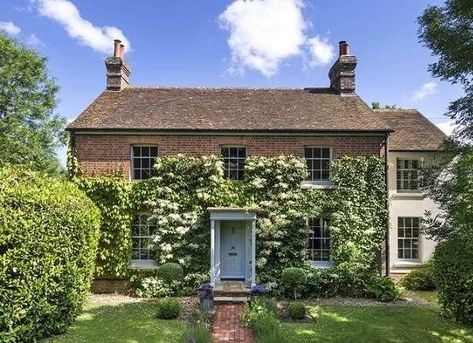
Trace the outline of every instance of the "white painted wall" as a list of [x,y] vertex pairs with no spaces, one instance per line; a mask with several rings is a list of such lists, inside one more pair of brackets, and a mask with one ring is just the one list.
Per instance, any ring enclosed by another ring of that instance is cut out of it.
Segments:
[[406,159],[418,159],[424,161],[425,164],[432,163],[437,157],[435,152],[389,152],[388,165],[388,178],[390,209],[390,232],[389,236],[390,254],[390,267],[391,273],[404,273],[427,262],[431,257],[435,249],[436,242],[428,239],[422,234],[419,240],[419,259],[410,261],[398,259],[398,233],[397,229],[398,221],[398,217],[424,217],[425,211],[431,211],[434,216],[440,212],[437,205],[430,199],[425,197],[422,193],[397,193],[397,181],[396,164],[397,158]]

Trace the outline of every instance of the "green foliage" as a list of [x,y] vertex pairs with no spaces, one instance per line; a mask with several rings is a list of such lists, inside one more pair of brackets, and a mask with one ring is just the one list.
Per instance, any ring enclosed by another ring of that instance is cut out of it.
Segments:
[[306,313],[306,308],[304,304],[302,303],[294,302],[290,304],[289,305],[287,309],[290,318],[295,319],[302,319],[305,317]]
[[111,176],[89,177],[76,178],[75,180],[78,185],[96,205],[100,210],[102,222],[101,221],[99,246],[97,254],[97,261],[95,273],[95,277],[124,277],[128,275],[128,269],[131,252],[131,223],[133,216],[133,210],[130,198],[131,190],[131,185],[129,181],[125,180],[119,175],[109,175]]
[[379,261],[378,257],[380,246],[384,239],[387,228],[388,214],[384,196],[385,192],[384,167],[379,158],[373,157],[361,158],[343,157],[332,162],[332,183],[335,188],[333,192],[333,204],[332,221],[330,229],[332,242],[332,259],[338,270],[348,275],[355,273],[364,278],[365,273],[377,270]]
[[187,325],[182,334],[182,338],[181,342],[184,343],[192,342],[195,343],[212,343],[213,341],[211,331],[207,324],[202,322],[197,322],[199,323],[191,324]]
[[251,328],[257,343],[268,342],[285,342],[284,335],[280,324],[275,314],[271,309],[267,307],[264,299],[260,297],[256,297],[250,302],[246,304],[242,317],[242,321]]
[[419,39],[431,50],[433,55],[438,57],[437,61],[429,65],[429,70],[433,76],[448,81],[453,84],[462,84],[465,96],[454,101],[450,104],[447,115],[459,125],[456,134],[458,138],[466,140],[473,138],[473,65],[470,60],[473,53],[473,45],[469,43],[473,41],[473,12],[470,0],[448,0],[441,6],[429,6],[418,19],[419,23]]
[[[329,191],[317,189],[302,190],[300,186],[306,175],[306,166],[303,158],[291,156],[265,157],[249,157],[245,163],[245,179],[241,181],[223,179],[222,160],[216,156],[191,157],[183,155],[161,157],[157,159],[155,177],[126,187],[127,181],[121,181],[114,178],[80,178],[80,183],[91,182],[85,187],[97,203],[102,196],[108,199],[102,207],[105,220],[102,230],[111,233],[119,229],[122,235],[117,242],[109,242],[123,247],[119,256],[111,249],[105,249],[106,253],[118,257],[113,263],[104,261],[108,275],[124,275],[129,259],[129,245],[130,227],[129,222],[130,210],[148,212],[159,229],[153,240],[158,263],[177,262],[184,268],[184,275],[208,276],[209,266],[210,236],[208,207],[252,207],[257,213],[256,263],[258,282],[265,284],[276,282],[271,288],[282,289],[279,280],[283,269],[289,267],[305,267],[306,239],[309,232],[305,218],[324,216],[331,219],[332,242],[334,267],[328,272],[314,272],[310,292],[305,289],[300,291],[306,296],[327,295],[332,294],[332,289],[347,295],[364,295],[367,283],[377,271],[377,255],[386,230],[387,216],[384,200],[384,168],[382,160],[374,157],[342,158],[332,162],[332,179],[336,189]],[[198,287],[203,283],[197,281],[194,286]]]
[[409,290],[420,291],[428,291],[435,290],[436,288],[431,269],[420,269],[418,270],[413,270],[403,277],[400,284],[404,287]]
[[339,293],[340,279],[338,275],[334,272],[333,268],[314,268],[306,265],[305,270],[307,276],[307,280],[304,287],[301,291],[302,293],[302,297],[313,298],[323,298],[335,296]]
[[175,298],[167,298],[160,300],[157,304],[157,318],[160,319],[174,319],[178,318],[179,315],[181,310],[181,306],[179,300]]
[[373,110],[388,109],[396,109],[397,107],[397,105],[386,105],[382,106],[379,102],[372,102],[371,106]]
[[175,263],[166,263],[158,267],[156,272],[156,276],[160,278],[164,281],[168,283],[172,283],[170,282],[175,281],[181,282],[183,279],[183,269],[179,264]]
[[134,286],[134,290],[135,294],[139,297],[149,298],[158,297],[167,297],[172,296],[179,295],[182,289],[182,282],[177,280],[170,281],[166,281],[158,277],[154,276],[145,277],[136,282]]
[[42,337],[63,332],[73,321],[80,311],[88,293],[93,272],[98,237],[99,211],[78,187],[71,182],[51,178],[39,173],[9,169],[0,169],[0,342],[32,342]]
[[434,275],[435,282],[437,286],[439,295],[439,302],[444,312],[451,315],[458,320],[466,323],[473,324],[473,242],[471,235],[461,234],[439,243],[435,251],[433,263]]
[[281,281],[284,287],[292,291],[293,295],[294,295],[294,299],[297,299],[297,293],[304,288],[307,278],[304,270],[300,268],[294,267],[291,267],[284,269],[281,275]]
[[65,120],[54,114],[53,111],[56,105],[56,96],[58,88],[53,79],[47,76],[46,59],[41,57],[34,51],[29,49],[0,32],[0,162],[0,166],[11,165],[23,165],[27,168],[57,174],[60,169],[58,160],[55,154],[55,148],[62,145],[61,138],[63,131]]
[[369,296],[373,297],[379,301],[384,302],[388,302],[396,300],[400,298],[400,291],[398,287],[397,287],[392,279],[388,277],[378,276],[374,276],[370,282],[366,291]]

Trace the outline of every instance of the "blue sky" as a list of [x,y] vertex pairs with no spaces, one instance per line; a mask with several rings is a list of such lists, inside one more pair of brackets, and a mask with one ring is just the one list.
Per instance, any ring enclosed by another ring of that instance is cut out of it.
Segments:
[[357,69],[357,93],[368,103],[374,101],[406,108],[417,108],[437,124],[448,121],[442,116],[450,101],[461,95],[461,89],[431,77],[427,70],[428,64],[434,60],[429,51],[418,42],[416,18],[428,4],[437,5],[443,1],[405,0],[392,1],[364,0],[349,1],[269,0],[246,1],[188,0],[160,1],[132,0],[19,0],[0,2],[0,27],[48,58],[49,73],[56,78],[60,87],[58,113],[68,118],[75,118],[105,87],[104,58],[112,53],[112,39],[118,36],[126,40],[131,49],[125,54],[132,70],[131,81],[133,85],[153,86],[266,87],[322,87],[328,85],[327,73],[335,58],[338,41],[347,40],[359,62]]

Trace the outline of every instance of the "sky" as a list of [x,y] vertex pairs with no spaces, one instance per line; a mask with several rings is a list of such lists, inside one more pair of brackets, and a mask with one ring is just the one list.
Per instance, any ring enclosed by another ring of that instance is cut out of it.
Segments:
[[131,67],[131,84],[136,86],[290,88],[325,87],[329,86],[328,71],[337,58],[339,40],[349,41],[351,51],[358,59],[356,74],[356,92],[369,104],[374,101],[404,108],[417,108],[433,122],[448,133],[451,126],[444,115],[450,102],[462,94],[461,88],[433,78],[428,71],[428,65],[437,59],[417,39],[418,26],[416,19],[428,5],[443,5],[441,0],[399,0],[395,1],[381,0],[197,0],[150,1],[145,0],[10,0],[0,2],[0,29],[47,58],[48,69],[59,85],[57,113],[71,120],[78,116],[105,88],[105,70],[104,59],[113,53],[113,39],[120,38],[126,45],[125,58]]

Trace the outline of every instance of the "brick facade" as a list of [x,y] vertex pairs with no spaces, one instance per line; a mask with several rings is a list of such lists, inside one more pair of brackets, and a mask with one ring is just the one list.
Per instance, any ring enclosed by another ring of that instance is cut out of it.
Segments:
[[177,154],[181,153],[196,156],[215,154],[220,154],[220,146],[225,145],[241,145],[246,146],[248,156],[275,156],[283,154],[289,155],[304,156],[304,146],[332,147],[332,157],[337,158],[344,155],[359,156],[380,155],[384,137],[376,136],[318,136],[314,137],[304,136],[178,136],[124,135],[81,135],[75,135],[75,145],[80,166],[85,173],[89,175],[101,174],[112,171],[120,170],[129,178],[131,145],[148,144],[158,146],[160,156]]

